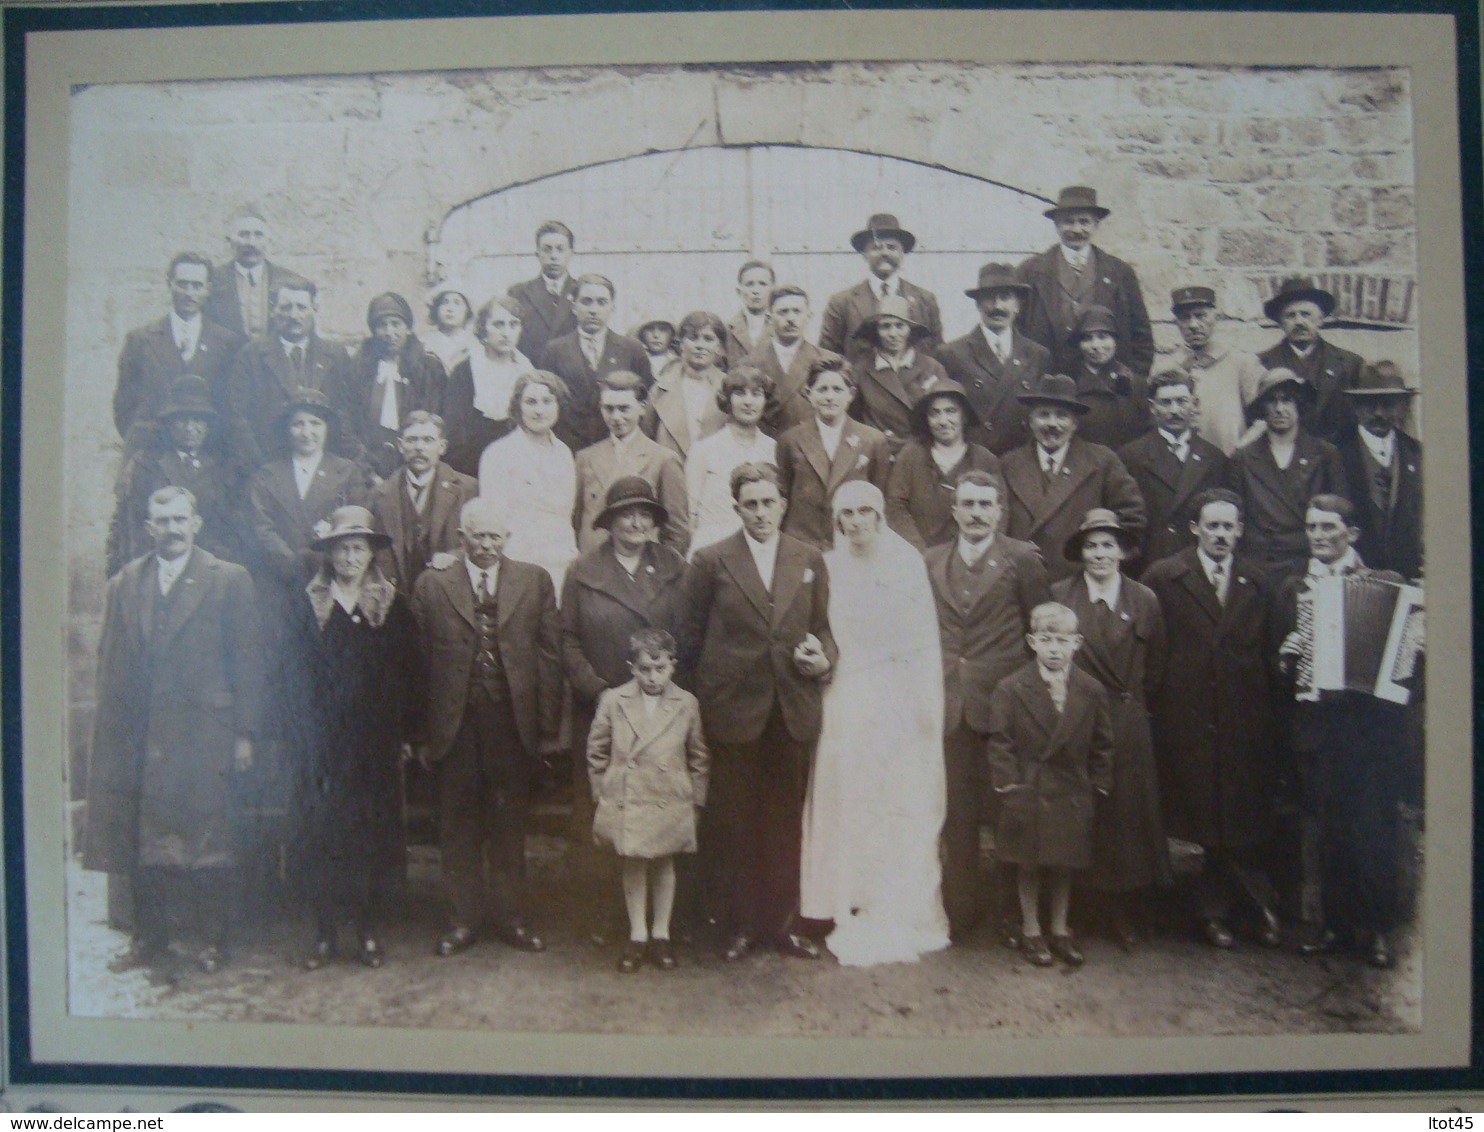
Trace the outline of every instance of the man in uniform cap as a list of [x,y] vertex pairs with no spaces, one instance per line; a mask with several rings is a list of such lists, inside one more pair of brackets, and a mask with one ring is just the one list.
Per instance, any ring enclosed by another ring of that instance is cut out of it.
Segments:
[[1266,369],[1287,368],[1306,382],[1316,393],[1316,402],[1304,420],[1307,430],[1321,439],[1334,442],[1357,426],[1356,410],[1341,393],[1357,384],[1364,361],[1361,356],[1326,341],[1320,333],[1325,320],[1336,308],[1335,296],[1317,286],[1311,278],[1295,276],[1283,280],[1277,293],[1264,304],[1265,316],[1277,323],[1283,335],[1282,340],[1257,356]]
[[930,352],[942,342],[941,316],[935,295],[902,279],[899,274],[902,261],[915,248],[916,236],[901,227],[896,216],[889,214],[875,214],[870,217],[865,228],[852,235],[851,244],[865,259],[870,275],[868,279],[831,297],[822,318],[819,340],[820,349],[844,355],[861,323],[876,312],[879,301],[889,295],[897,295],[907,300],[914,318],[929,328],[922,347]]
[[1109,209],[1098,205],[1095,189],[1076,185],[1062,190],[1055,205],[1043,213],[1055,223],[1059,243],[1020,264],[1015,275],[1033,291],[1019,326],[1023,333],[1051,349],[1053,370],[1071,373],[1079,357],[1073,336],[1082,311],[1090,305],[1106,306],[1113,314],[1119,342],[1119,359],[1140,375],[1148,374],[1153,355],[1152,331],[1137,274],[1130,265],[1092,244],[1092,238]]
[[989,263],[980,268],[976,287],[964,291],[977,305],[982,323],[963,337],[943,346],[938,355],[949,377],[961,384],[982,424],[967,438],[980,443],[999,456],[1029,440],[1022,408],[1015,398],[1048,371],[1051,352],[1015,329],[1015,322],[1031,299],[1031,286],[1016,280],[1014,269],[1006,263]]
[[1221,318],[1214,289],[1200,285],[1187,285],[1171,291],[1171,311],[1184,342],[1170,354],[1161,356],[1154,366],[1153,374],[1182,371],[1189,375],[1191,393],[1196,403],[1192,425],[1200,435],[1228,456],[1246,436],[1248,428],[1243,407],[1254,397],[1265,366],[1253,354],[1231,348],[1222,342],[1216,328]]

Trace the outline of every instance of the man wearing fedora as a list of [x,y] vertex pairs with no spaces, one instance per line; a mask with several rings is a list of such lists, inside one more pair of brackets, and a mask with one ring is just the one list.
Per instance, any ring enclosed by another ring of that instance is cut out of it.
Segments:
[[1333,294],[1317,286],[1312,278],[1296,276],[1284,279],[1275,295],[1263,304],[1264,315],[1278,324],[1283,336],[1281,341],[1257,356],[1266,369],[1282,368],[1292,371],[1315,391],[1315,402],[1306,416],[1306,427],[1313,435],[1333,443],[1357,426],[1355,407],[1342,394],[1357,384],[1364,361],[1361,356],[1327,341],[1320,332],[1325,321],[1337,305]]
[[502,509],[489,499],[476,498],[464,503],[460,513],[461,551],[447,569],[426,569],[415,584],[411,606],[427,665],[427,708],[416,756],[425,768],[436,771],[439,798],[441,867],[449,904],[449,922],[436,947],[438,956],[452,956],[473,945],[481,928],[492,922],[498,938],[520,951],[539,952],[546,946],[524,923],[525,832],[529,791],[540,758],[557,744],[562,694],[556,597],[550,576],[542,567],[505,558],[503,549],[510,533]]
[[547,220],[538,226],[534,237],[536,254],[540,269],[536,278],[510,285],[508,295],[518,301],[527,314],[522,320],[517,350],[528,359],[535,360],[547,343],[576,330],[578,321],[573,306],[577,293],[577,284],[568,270],[575,243],[571,229],[560,220]]
[[418,577],[426,567],[436,564],[459,549],[458,516],[463,503],[479,494],[478,481],[456,471],[441,461],[448,448],[443,418],[424,410],[415,410],[404,416],[398,442],[402,459],[401,468],[386,478],[370,493],[367,505],[373,516],[376,530],[389,536],[389,545],[377,551],[377,565],[401,595],[409,599]]
[[1059,244],[1020,263],[1015,277],[1032,289],[1029,302],[1021,317],[1020,330],[1052,351],[1051,368],[1060,373],[1071,373],[1079,357],[1073,337],[1082,310],[1097,304],[1111,310],[1119,344],[1118,358],[1140,376],[1148,374],[1153,357],[1153,336],[1138,277],[1132,266],[1091,243],[1098,226],[1111,211],[1097,204],[1096,190],[1082,185],[1063,188],[1055,205],[1044,213],[1056,226]]
[[1141,538],[1146,519],[1145,505],[1136,483],[1112,449],[1077,438],[1078,421],[1089,409],[1079,398],[1074,380],[1062,374],[1047,374],[1036,381],[1029,390],[1016,396],[1026,410],[1031,441],[1003,456],[1000,468],[1006,485],[1007,535],[1035,544],[1040,550],[1053,583],[1076,572],[1060,553],[1067,539],[1076,533],[1085,514],[1093,508],[1113,509],[1132,538]]
[[201,526],[194,544],[224,560],[243,563],[242,479],[224,455],[217,431],[219,416],[211,400],[206,379],[190,374],[178,378],[161,410],[153,439],[128,462],[120,475],[115,512],[107,542],[107,573],[111,577],[130,561],[153,548],[145,525],[149,499],[162,487],[179,486],[193,493]]
[[942,342],[941,318],[936,295],[901,278],[900,273],[902,262],[915,246],[916,237],[901,226],[893,214],[873,214],[866,226],[851,237],[851,245],[865,259],[869,274],[866,280],[831,297],[822,318],[818,345],[823,351],[846,355],[859,326],[876,311],[881,300],[889,295],[906,299],[914,319],[928,328],[922,349],[932,351]]
[[1406,385],[1399,367],[1388,359],[1363,367],[1357,385],[1345,391],[1359,418],[1359,426],[1337,442],[1361,534],[1355,548],[1363,560],[1374,569],[1394,571],[1411,580],[1421,576],[1423,563],[1422,524],[1422,445],[1403,430],[1416,390]]
[[979,271],[977,286],[964,292],[977,303],[981,323],[963,337],[943,346],[937,355],[949,377],[962,385],[981,424],[968,436],[998,456],[1028,441],[1023,410],[1015,398],[1049,370],[1050,350],[1016,330],[1015,323],[1031,299],[1031,287],[1017,280],[1012,266],[1001,263],[987,263]]
[[1214,289],[1203,285],[1186,285],[1171,291],[1171,309],[1183,343],[1157,360],[1152,373],[1182,371],[1188,375],[1195,411],[1191,424],[1199,435],[1229,456],[1249,433],[1243,407],[1253,398],[1265,367],[1256,355],[1231,348],[1222,341],[1217,326],[1221,318]]
[[853,416],[884,433],[893,459],[911,437],[913,429],[912,410],[916,403],[947,377],[944,367],[922,348],[930,330],[913,316],[909,303],[899,295],[891,295],[881,300],[876,311],[865,319],[855,333],[849,358],[859,381],[858,394],[850,409]]

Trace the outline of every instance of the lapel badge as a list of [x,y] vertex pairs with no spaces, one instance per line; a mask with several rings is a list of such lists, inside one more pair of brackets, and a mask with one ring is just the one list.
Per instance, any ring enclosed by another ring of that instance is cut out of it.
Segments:
[[814,579],[814,573],[812,568],[806,568],[803,574],[803,584],[810,584]]
[[652,564],[646,567],[646,572],[650,574],[655,574],[655,568]]
[[1192,453],[1192,459],[1197,462],[1201,461],[1202,457],[1196,453]]
[[1237,580],[1239,584],[1245,585],[1248,584],[1248,579],[1244,576],[1238,576]]
[[1111,284],[1111,278],[1106,276],[1101,280],[1105,284]]
[[1308,462],[1307,458],[1300,458],[1299,462],[1300,466],[1307,466]]
[[1120,616],[1123,621],[1127,621],[1130,619],[1130,615],[1126,612],[1121,612]]
[[1415,473],[1416,469],[1415,465],[1409,464],[1406,466],[1408,473]]

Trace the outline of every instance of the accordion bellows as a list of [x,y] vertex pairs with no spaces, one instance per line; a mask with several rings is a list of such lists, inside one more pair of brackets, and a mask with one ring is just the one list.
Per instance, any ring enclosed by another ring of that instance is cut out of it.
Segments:
[[1297,625],[1302,649],[1298,663],[1295,696],[1298,701],[1316,701],[1324,691],[1356,691],[1402,705],[1408,702],[1411,690],[1404,684],[1415,672],[1417,656],[1423,645],[1423,591],[1417,587],[1364,574],[1314,579],[1297,600]]

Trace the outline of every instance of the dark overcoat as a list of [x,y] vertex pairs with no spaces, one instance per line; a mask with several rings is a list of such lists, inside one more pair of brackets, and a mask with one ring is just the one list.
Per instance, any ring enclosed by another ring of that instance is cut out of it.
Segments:
[[[366,449],[365,460],[379,476],[388,477],[399,466],[401,459],[399,444],[400,429],[386,429],[381,424],[383,390],[377,381],[381,353],[377,339],[367,338],[350,361],[348,376],[348,394],[354,415],[349,425],[361,439]],[[396,408],[399,423],[410,412],[418,410],[440,413],[443,403],[446,375],[440,360],[425,349],[417,336],[409,334],[399,354]]]
[[1140,561],[1146,566],[1195,544],[1195,538],[1188,525],[1195,518],[1191,504],[1204,491],[1228,486],[1227,457],[1213,444],[1192,432],[1186,460],[1182,462],[1174,456],[1162,434],[1155,429],[1121,448],[1117,453],[1137,485],[1147,510],[1147,523],[1140,543]]
[[1077,666],[1097,679],[1108,692],[1113,741],[1113,785],[1110,795],[1098,805],[1094,828],[1094,856],[1087,883],[1105,891],[1126,891],[1171,882],[1170,862],[1162,815],[1148,704],[1156,695],[1164,674],[1158,667],[1167,653],[1163,616],[1154,593],[1129,577],[1122,578],[1116,610],[1091,601],[1083,577],[1077,574],[1052,586],[1052,598],[1074,610],[1084,642],[1074,658]]
[[1115,361],[1103,369],[1095,371],[1083,362],[1070,372],[1077,385],[1077,396],[1089,410],[1079,420],[1078,434],[1082,439],[1117,451],[1154,428],[1148,406],[1146,380],[1124,364]]
[[[373,515],[376,529],[390,536],[392,543],[376,552],[376,562],[382,573],[404,597],[409,598],[416,578],[428,561],[414,561],[413,534],[406,527],[404,505],[407,489],[406,473],[400,468],[370,492],[367,504]],[[478,495],[478,481],[440,462],[433,470],[423,518],[429,556],[442,552],[455,552],[462,546],[459,534],[460,512],[464,503]]]
[[299,496],[291,458],[279,459],[258,469],[249,486],[250,519],[256,544],[252,563],[255,573],[295,592],[289,606],[296,605],[298,593],[321,560],[309,547],[316,537],[314,526],[339,507],[364,501],[364,472],[360,466],[347,459],[325,453],[304,498]]
[[898,371],[888,367],[877,368],[875,350],[854,355],[854,369],[859,383],[858,394],[851,406],[851,415],[886,435],[891,454],[894,458],[913,436],[913,407],[947,376],[943,366],[919,346],[910,365]]
[[516,349],[527,357],[534,360],[542,348],[553,339],[575,331],[577,324],[571,303],[577,292],[577,281],[569,275],[564,284],[561,295],[554,295],[547,289],[544,277],[538,277],[511,285],[507,293],[520,302],[525,312]]
[[966,471],[977,470],[999,477],[1000,462],[991,452],[975,443],[968,443],[964,457],[945,474],[931,456],[929,446],[914,438],[899,452],[893,462],[886,493],[886,518],[891,528],[920,550],[956,539],[959,533],[952,512],[957,478]]
[[1304,560],[1308,555],[1305,516],[1309,500],[1316,494],[1333,493],[1350,498],[1341,457],[1333,445],[1319,439],[1305,430],[1300,431],[1289,467],[1281,470],[1274,459],[1268,439],[1261,436],[1233,452],[1228,467],[1230,486],[1243,498],[1243,551],[1260,563],[1271,565]]
[[647,352],[638,341],[608,330],[600,363],[596,369],[588,362],[575,329],[569,333],[547,342],[537,356],[528,355],[539,369],[551,372],[562,378],[570,394],[570,400],[563,406],[554,434],[576,452],[606,437],[608,432],[599,408],[600,395],[599,382],[607,374],[617,371],[632,371],[648,384],[653,378]]
[[1063,711],[1058,713],[1035,662],[1006,677],[991,697],[988,756],[992,785],[1000,794],[1001,804],[995,848],[1001,862],[1084,869],[1092,862],[1095,795],[1112,789],[1113,747],[1107,694],[1097,680],[1074,667],[1069,670],[1067,696]]
[[810,364],[828,354],[809,341],[802,339],[786,373],[779,360],[774,343],[771,338],[746,356],[745,364],[756,366],[774,381],[774,392],[760,425],[763,431],[775,439],[793,427],[815,419],[815,413],[806,396],[806,385]]
[[153,630],[155,606],[160,600],[156,559],[152,554],[134,560],[109,582],[99,654],[97,699],[88,782],[88,806],[83,858],[86,869],[125,874],[137,865],[218,866],[233,863],[229,805],[235,740],[258,735],[262,689],[258,625],[262,617],[247,570],[196,548],[171,590],[169,611],[158,631]]
[[[237,287],[240,277],[233,260],[213,267],[210,276],[211,290],[201,309],[204,317],[242,337],[245,333]],[[278,264],[265,260],[262,266],[263,272],[261,279],[266,285],[267,306],[270,313],[274,288],[281,283],[300,278],[296,273]]]
[[359,419],[351,393],[350,360],[344,348],[331,344],[312,333],[305,343],[304,377],[297,381],[278,335],[272,332],[246,343],[236,354],[229,374],[226,393],[231,445],[245,468],[256,467],[283,454],[288,448],[287,435],[281,420],[282,411],[301,386],[322,392],[339,415],[339,427],[331,432],[330,451],[357,460],[364,450],[353,423]]
[[799,425],[778,439],[775,457],[781,480],[781,488],[788,505],[782,526],[783,532],[823,550],[833,547],[834,531],[831,498],[840,485],[851,480],[867,480],[886,493],[892,460],[887,439],[880,431],[847,417],[833,461],[826,453],[816,421]]
[[1096,246],[1090,246],[1086,270],[1089,274],[1088,288],[1074,303],[1060,281],[1058,263],[1063,258],[1059,243],[1019,264],[1015,278],[1032,288],[1032,294],[1019,317],[1018,328],[1051,351],[1053,371],[1071,375],[1081,358],[1073,337],[1081,311],[1092,305],[1103,306],[1111,311],[1117,329],[1118,351],[1116,356],[1138,374],[1147,376],[1153,359],[1153,335],[1138,276],[1131,265]]
[[1420,578],[1423,561],[1422,525],[1423,503],[1422,470],[1422,445],[1412,437],[1398,430],[1395,435],[1392,463],[1383,494],[1385,506],[1379,506],[1370,489],[1371,471],[1374,465],[1358,434],[1352,430],[1338,445],[1347,485],[1353,494],[1348,496],[1357,509],[1357,523],[1362,533],[1355,547],[1363,561],[1373,568],[1394,571],[1409,579]]
[[144,525],[148,515],[148,501],[153,493],[167,486],[180,486],[193,494],[202,523],[195,545],[227,561],[246,565],[247,524],[244,518],[242,477],[216,444],[202,450],[194,467],[172,447],[143,450],[127,463],[119,478],[117,504],[108,535],[106,554],[108,575],[112,576],[139,555],[152,552],[152,542]]
[[128,453],[145,448],[154,437],[154,427],[176,381],[184,375],[198,375],[206,381],[218,411],[225,412],[227,378],[232,362],[243,343],[242,335],[203,318],[196,351],[190,361],[182,360],[168,316],[128,332],[118,360],[118,377],[113,399],[114,421]]
[[466,358],[453,367],[445,383],[440,413],[444,420],[448,448],[445,458],[446,463],[460,473],[472,477],[477,477],[480,458],[487,447],[518,427],[513,418],[493,420],[474,407],[475,395],[471,362]]
[[1233,563],[1226,604],[1220,604],[1193,547],[1152,565],[1142,579],[1158,599],[1166,625],[1165,657],[1151,659],[1165,674],[1151,705],[1167,833],[1208,848],[1244,848],[1259,845],[1272,834],[1279,763],[1276,662],[1279,641],[1274,639],[1271,599],[1250,562],[1238,557]]
[[1035,380],[1050,370],[1051,353],[1045,346],[1018,332],[1012,333],[1012,352],[1003,364],[997,359],[986,341],[981,327],[976,327],[966,335],[943,346],[937,354],[949,377],[962,385],[981,423],[966,432],[966,439],[978,441],[999,457],[1031,440],[1026,421],[1026,409],[1015,397],[1029,391]]
[[1317,394],[1316,403],[1304,414],[1304,428],[1320,438],[1335,443],[1358,426],[1358,417],[1351,399],[1342,390],[1353,388],[1358,384],[1365,361],[1360,355],[1336,345],[1320,337],[1307,357],[1302,359],[1284,339],[1257,355],[1265,369],[1288,368],[1311,385]]
[[[844,355],[853,342],[855,333],[866,320],[878,312],[879,299],[869,280],[863,281],[831,296],[822,315],[818,343],[821,349]],[[907,300],[912,318],[929,329],[919,347],[932,352],[943,340],[941,316],[937,299],[933,293],[903,279],[900,283],[900,296]]]

